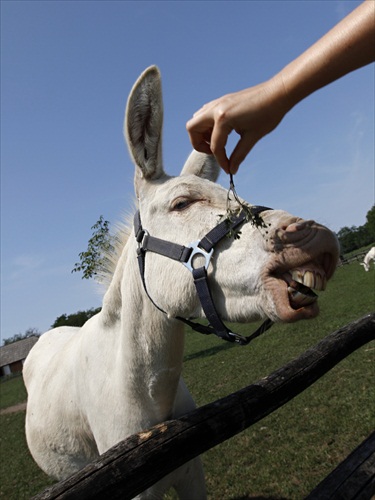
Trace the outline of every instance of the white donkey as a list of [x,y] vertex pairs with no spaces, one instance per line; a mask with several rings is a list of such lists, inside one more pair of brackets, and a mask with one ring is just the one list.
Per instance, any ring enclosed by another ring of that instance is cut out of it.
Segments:
[[[123,242],[110,283],[104,297],[102,311],[80,328],[60,327],[43,334],[25,361],[24,374],[28,395],[26,426],[27,441],[33,457],[46,473],[59,479],[66,478],[126,437],[170,418],[176,418],[192,410],[195,404],[181,378],[184,343],[184,323],[179,318],[205,317],[191,273],[182,263],[153,251],[145,252],[142,273],[137,263],[137,250],[147,238],[172,242],[179,248],[186,248],[214,228],[227,209],[227,190],[215,183],[219,170],[213,158],[193,152],[187,161],[179,177],[170,177],[163,170],[161,153],[163,112],[160,75],[157,67],[150,67],[142,74],[132,89],[126,111],[125,134],[135,167],[135,190],[143,233],[136,238],[132,227],[123,232]],[[262,318],[286,322],[315,317],[318,313],[316,297],[308,287],[322,290],[335,269],[339,253],[336,237],[328,229],[312,221],[304,221],[283,211],[266,209],[262,214],[267,230],[245,221],[241,226],[241,238],[224,237],[220,240],[206,268],[212,299],[221,321],[248,322]],[[160,498],[173,485],[181,499],[200,500],[206,497],[204,475],[199,458],[195,459],[171,473],[136,498]]]
[[365,256],[363,261],[364,262],[360,263],[363,267],[364,266],[365,271],[369,271],[370,269],[371,260],[375,262],[375,247],[372,247]]

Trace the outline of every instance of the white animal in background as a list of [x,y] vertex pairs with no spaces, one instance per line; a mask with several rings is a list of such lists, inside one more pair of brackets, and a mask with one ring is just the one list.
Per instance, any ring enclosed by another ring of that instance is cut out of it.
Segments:
[[360,264],[364,266],[365,271],[369,271],[370,269],[370,265],[371,261],[374,261],[375,263],[375,246],[371,248],[366,255],[365,254],[364,261]]
[[[169,418],[176,418],[194,409],[194,402],[181,377],[184,343],[184,324],[176,317],[195,318],[204,316],[190,271],[181,263],[156,253],[146,252],[144,283],[137,262],[137,248],[142,243],[136,240],[133,227],[122,234],[122,243],[100,313],[88,320],[82,328],[64,327],[54,329],[42,335],[26,360],[24,374],[28,395],[26,422],[27,441],[33,458],[46,473],[60,479],[68,477],[123,439]],[[213,299],[221,319],[233,322],[248,322],[267,317],[274,321],[289,322],[315,317],[318,313],[318,305],[309,287],[322,290],[335,270],[339,253],[337,239],[328,229],[312,221],[306,221],[280,210],[267,210],[262,213],[269,234],[249,222],[242,225],[240,239],[224,237],[215,249],[207,271]],[[164,172],[161,155],[163,111],[160,74],[156,67],[150,67],[140,77],[134,86],[128,100],[124,129],[131,156],[135,164],[135,191],[143,227],[151,236],[185,246],[201,238],[215,226],[227,207],[227,190],[215,183],[220,170],[213,157],[193,152],[178,177],[170,177]],[[199,457],[182,466],[137,497],[158,499],[173,485],[181,499],[198,500],[206,498],[203,469]]]

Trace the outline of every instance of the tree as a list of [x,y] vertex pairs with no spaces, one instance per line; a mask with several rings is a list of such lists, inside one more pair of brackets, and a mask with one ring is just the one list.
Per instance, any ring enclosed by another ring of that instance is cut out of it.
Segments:
[[113,238],[109,232],[109,222],[105,220],[101,214],[99,220],[90,228],[94,231],[92,236],[89,240],[87,250],[79,254],[80,261],[74,265],[72,272],[82,272],[83,274],[82,279],[88,279],[99,274],[104,269],[105,259],[105,254],[113,250]]
[[375,242],[375,205],[373,205],[371,209],[367,212],[366,219],[367,221],[365,225],[366,225],[368,233],[371,238],[372,242]]
[[40,334],[41,334],[39,330],[35,328],[28,328],[23,335],[20,333],[13,336],[14,337],[7,338],[3,340],[3,345],[7,345],[33,336],[40,336]]
[[79,311],[75,313],[68,315],[64,314],[58,317],[52,325],[51,327],[54,328],[62,326],[72,326],[81,327],[89,319],[96,314],[100,312],[101,307],[94,309],[94,308],[84,311]]
[[341,250],[342,253],[346,253],[351,251],[356,248],[356,244],[355,233],[357,229],[356,226],[349,227],[345,226],[345,227],[341,228],[337,234],[338,239],[339,239]]
[[364,225],[360,226],[345,227],[341,228],[337,234],[340,244],[342,253],[347,253],[352,251],[374,243],[375,241],[375,204],[368,212],[366,216],[367,221]]

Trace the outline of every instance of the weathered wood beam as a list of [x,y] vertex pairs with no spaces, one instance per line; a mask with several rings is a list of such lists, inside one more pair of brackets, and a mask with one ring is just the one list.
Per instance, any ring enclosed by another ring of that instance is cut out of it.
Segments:
[[316,487],[304,500],[332,500],[336,499],[349,500],[362,500],[374,498],[375,492],[375,431],[369,436]]
[[92,463],[69,478],[50,487],[33,499],[46,499],[130,499],[146,489],[163,477],[191,459],[244,430],[280,407],[310,386],[348,355],[375,338],[375,312],[330,334],[299,357],[261,380],[237,392],[215,402],[204,406],[179,419],[167,421],[150,429],[132,436],[113,447]]

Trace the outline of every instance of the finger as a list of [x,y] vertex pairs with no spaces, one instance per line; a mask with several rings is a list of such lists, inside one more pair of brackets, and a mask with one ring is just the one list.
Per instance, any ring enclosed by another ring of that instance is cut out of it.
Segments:
[[226,126],[220,123],[215,123],[211,136],[211,142],[210,146],[212,151],[220,166],[224,169],[226,173],[229,173],[229,160],[227,156],[225,147],[226,147],[228,137],[232,130],[231,126]]
[[206,142],[203,141],[193,146],[196,151],[210,155],[214,154],[213,153],[211,150],[210,145]]
[[210,110],[210,103],[205,105],[193,114],[193,117],[187,122],[186,127],[188,130],[192,128],[197,128],[208,127],[208,126],[212,127],[214,120],[213,114]]
[[199,133],[203,134],[208,132],[211,133],[214,123],[212,116],[200,116],[195,114],[186,124],[186,128],[189,134],[192,133]]
[[240,165],[244,160],[259,139],[259,138],[254,135],[248,135],[241,137],[234,149],[230,157],[229,162],[229,172],[233,174],[237,173]]
[[195,131],[196,130],[189,130],[188,128],[188,133],[190,140],[191,143],[194,149],[202,153],[211,154],[212,154],[212,152],[210,146],[210,141],[211,131],[205,132],[204,133]]
[[213,100],[203,105],[200,109],[195,112],[193,116],[194,118],[204,113],[207,113],[212,110],[211,109],[215,107],[216,103],[217,100]]

